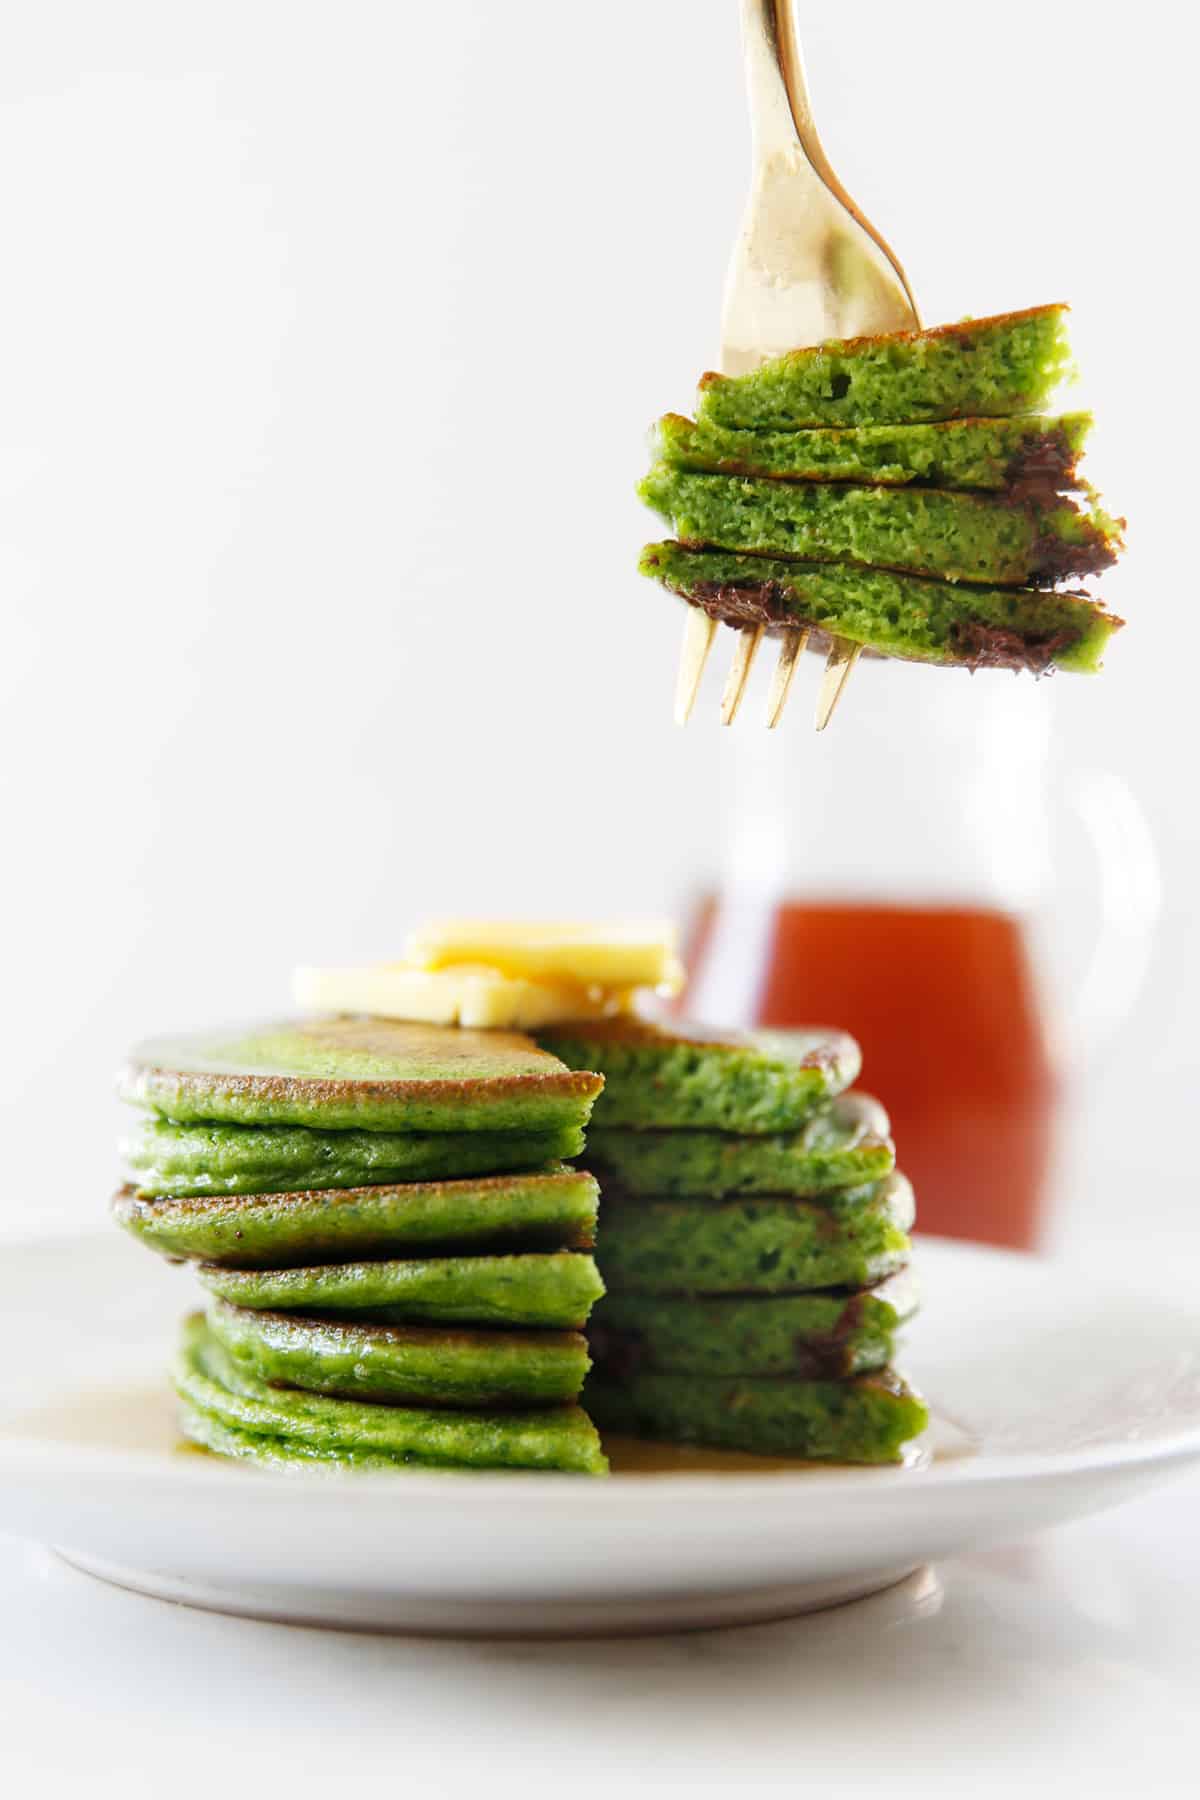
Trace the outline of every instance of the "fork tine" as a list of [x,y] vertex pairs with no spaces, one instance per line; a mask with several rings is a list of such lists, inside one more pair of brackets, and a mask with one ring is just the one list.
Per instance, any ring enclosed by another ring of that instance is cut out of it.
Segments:
[[751,669],[764,633],[764,626],[743,626],[738,630],[734,656],[721,701],[721,723],[727,726],[732,724],[740,705]]
[[823,731],[829,723],[861,652],[863,646],[841,637],[834,637],[829,651],[817,701],[815,725],[818,732]]
[[790,630],[783,633],[769,693],[766,724],[768,729],[774,729],[782,717],[790,692],[792,682],[799,659],[807,645],[810,633],[808,629]]
[[716,621],[698,607],[688,606],[674,702],[674,720],[679,726],[686,725],[692,711],[716,630]]

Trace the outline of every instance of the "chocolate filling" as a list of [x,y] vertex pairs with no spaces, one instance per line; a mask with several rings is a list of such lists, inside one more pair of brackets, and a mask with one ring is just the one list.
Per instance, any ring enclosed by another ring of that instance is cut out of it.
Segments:
[[725,584],[701,580],[686,590],[676,587],[672,590],[719,622],[773,626],[799,625],[803,623],[788,609],[789,590],[783,583],[768,581],[747,585]]
[[1006,491],[1019,501],[1032,500],[1044,503],[1060,491],[1075,486],[1076,456],[1065,432],[1060,428],[1027,441],[1013,456],[1006,471]]
[[634,1331],[615,1329],[596,1321],[588,1330],[588,1343],[595,1365],[607,1376],[619,1382],[628,1381],[645,1361],[645,1346],[642,1334]]
[[[1009,629],[974,620],[963,620],[952,628],[948,644],[949,660],[972,671],[984,667],[1031,671],[1036,677],[1052,672],[1055,654],[1074,643],[1078,634],[1067,627],[1041,636],[1023,636]],[[789,588],[777,581],[768,581],[751,585],[698,582],[685,591],[675,586],[671,590],[721,623],[763,625],[770,631],[805,628],[804,615],[788,607]],[[833,634],[813,627],[808,649],[826,651]],[[887,653],[867,648],[866,655],[882,656]]]
[[1074,642],[1077,634],[1065,628],[1040,638],[1024,637],[1003,627],[988,625],[978,621],[965,620],[954,627],[951,636],[951,648],[955,659],[972,671],[986,667],[1008,668],[1016,670],[1027,669],[1036,676],[1052,673],[1055,654]]
[[[1087,521],[1083,541],[1067,541],[1050,529],[1039,530],[1030,553],[1031,575],[1029,585],[1046,585],[1065,579],[1075,579],[1100,572],[1116,564],[1120,539],[1108,538],[1100,528]],[[1065,495],[1056,504],[1080,516],[1080,509]],[[1124,525],[1124,520],[1116,521],[1118,533]],[[1010,502],[1010,493],[997,497]],[[1017,504],[1014,491],[1010,503]]]

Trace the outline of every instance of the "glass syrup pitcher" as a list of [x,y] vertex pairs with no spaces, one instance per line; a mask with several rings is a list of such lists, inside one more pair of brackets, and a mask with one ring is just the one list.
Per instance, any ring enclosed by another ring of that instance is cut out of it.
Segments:
[[1053,696],[1046,683],[994,671],[979,675],[864,659],[833,730],[816,740],[807,730],[731,731],[723,764],[724,850],[694,892],[687,946],[690,986],[681,1003],[690,1017],[719,1025],[831,1023],[852,1031],[864,1048],[863,1088],[878,1095],[891,1114],[900,1164],[916,1188],[922,1229],[1026,1248],[1038,1243],[1064,1075],[1108,1038],[1133,1004],[1145,970],[1158,902],[1157,868],[1147,826],[1125,783],[1105,771],[1064,770],[1055,747]]

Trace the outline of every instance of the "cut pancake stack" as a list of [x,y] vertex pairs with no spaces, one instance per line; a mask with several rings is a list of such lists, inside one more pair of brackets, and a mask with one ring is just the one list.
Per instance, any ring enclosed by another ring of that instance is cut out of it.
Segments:
[[122,1096],[147,1114],[123,1148],[136,1179],[113,1202],[119,1222],[160,1254],[194,1261],[208,1304],[186,1323],[175,1375],[184,1434],[207,1449],[270,1464],[548,1469],[601,1474],[607,1466],[594,1428],[576,1403],[589,1363],[582,1327],[603,1289],[591,1254],[598,1201],[595,1181],[562,1160],[577,1155],[601,1078],[566,1066],[520,1034],[344,1016],[214,1037],[156,1042],[136,1053],[122,1080]]
[[606,1078],[589,1135],[589,1160],[600,1176],[603,1199],[599,1260],[607,1292],[592,1320],[593,1367],[584,1401],[602,1429],[760,1454],[871,1463],[896,1461],[928,1422],[925,1404],[890,1367],[896,1330],[917,1308],[908,1266],[914,1207],[911,1187],[895,1169],[887,1117],[876,1101],[847,1091],[861,1067],[858,1045],[836,1030],[732,1035],[664,1029],[628,1019],[544,1030],[539,1041],[570,1067],[596,1069]]
[[1049,306],[924,332],[838,341],[787,354],[741,377],[704,376],[695,421],[668,414],[656,427],[656,463],[639,492],[672,525],[677,539],[645,548],[641,570],[713,618],[743,628],[812,632],[814,644],[837,638],[886,656],[974,666],[1095,671],[1108,639],[1120,623],[1087,593],[1055,585],[1098,573],[1117,557],[1121,525],[1098,508],[1076,477],[1076,463],[1091,422],[1088,415],[1039,413],[1068,366],[1064,306]]
[[[891,1368],[895,1333],[917,1306],[907,1268],[913,1205],[877,1101],[848,1091],[860,1068],[859,1047],[841,1031],[729,1034],[654,1026],[630,1010],[638,990],[678,991],[681,977],[671,929],[467,923],[432,928],[411,941],[406,963],[299,972],[296,998],[326,1016],[246,1031],[153,1042],[136,1051],[121,1080],[121,1095],[143,1115],[122,1148],[134,1180],[113,1201],[118,1222],[160,1256],[193,1265],[206,1305],[186,1322],[174,1373],[185,1437],[219,1454],[282,1467],[515,1469],[603,1474],[609,1466],[589,1415],[616,1434],[767,1455],[865,1463],[894,1463],[926,1424],[926,1406]],[[596,1265],[598,1181],[566,1160],[578,1156],[595,1105],[588,1145],[605,1189]]]

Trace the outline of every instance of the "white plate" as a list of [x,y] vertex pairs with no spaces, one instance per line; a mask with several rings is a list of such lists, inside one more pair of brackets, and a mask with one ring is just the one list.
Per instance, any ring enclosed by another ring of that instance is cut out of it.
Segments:
[[1200,1331],[1193,1303],[1099,1288],[1058,1264],[939,1240],[918,1240],[925,1310],[907,1336],[903,1365],[932,1401],[936,1421],[925,1466],[885,1469],[757,1468],[615,1475],[606,1480],[527,1475],[274,1475],[179,1450],[162,1375],[179,1316],[195,1302],[192,1279],[114,1233],[6,1248],[0,1314],[0,1529],[51,1544],[80,1568],[158,1596],[264,1617],[420,1631],[537,1634],[669,1629],[767,1619],[851,1598],[898,1580],[928,1560],[1030,1532],[1120,1502],[1200,1457]]

